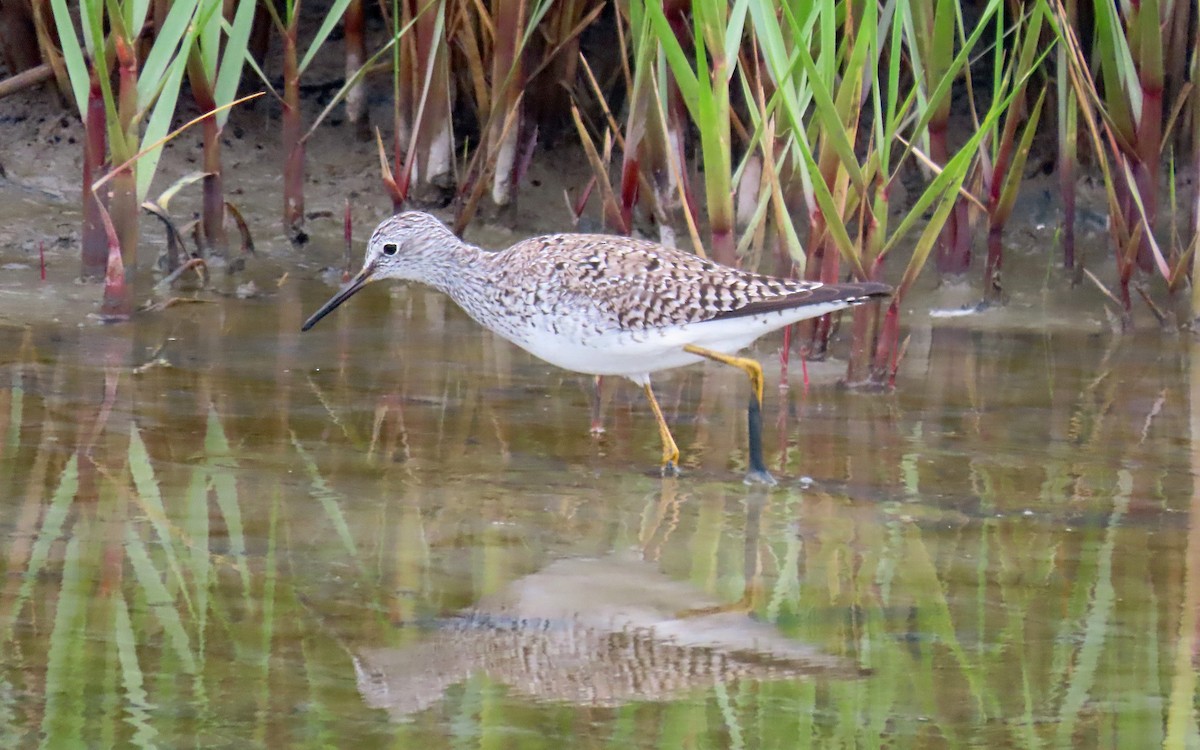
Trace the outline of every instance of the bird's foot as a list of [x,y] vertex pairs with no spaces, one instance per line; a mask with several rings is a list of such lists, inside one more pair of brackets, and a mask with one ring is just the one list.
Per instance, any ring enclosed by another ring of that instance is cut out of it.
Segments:
[[772,487],[778,484],[777,480],[765,469],[755,469],[748,472],[743,479],[745,485],[756,486]]
[[668,459],[661,467],[661,476],[665,478],[668,477],[679,477],[681,473],[680,470],[674,461]]

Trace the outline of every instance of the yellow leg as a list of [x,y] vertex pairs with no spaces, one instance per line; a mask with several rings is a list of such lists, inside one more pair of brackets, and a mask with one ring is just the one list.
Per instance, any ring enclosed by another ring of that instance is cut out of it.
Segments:
[[723,354],[689,344],[684,346],[684,351],[738,368],[747,374],[751,382],[752,388],[759,407],[761,408],[763,402],[764,382],[763,372],[760,364],[753,359],[733,356]]
[[648,380],[644,385],[644,390],[657,421],[663,448],[662,465],[661,469],[663,476],[674,476],[678,475],[679,450],[671,434],[660,407],[653,392]]
[[762,445],[762,415],[764,380],[761,364],[752,359],[727,355],[690,344],[685,346],[684,350],[690,353],[738,368],[748,375],[754,392],[748,410],[749,449],[748,456],[749,470],[744,480],[748,484],[776,485],[776,481],[767,469],[765,464]]

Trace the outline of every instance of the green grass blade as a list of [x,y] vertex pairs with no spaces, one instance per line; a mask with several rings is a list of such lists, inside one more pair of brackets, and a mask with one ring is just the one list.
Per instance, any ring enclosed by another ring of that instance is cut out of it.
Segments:
[[198,46],[202,68],[205,79],[211,83],[216,79],[222,39],[223,0],[202,0],[205,4],[200,8],[203,19],[198,25],[198,31],[195,42]]
[[[25,390],[23,386],[23,377],[19,369],[14,369],[12,373],[13,383],[9,391],[10,401],[8,420],[8,427],[3,450],[0,454],[0,459],[15,456],[20,445],[22,424],[24,412]],[[16,462],[0,460],[0,486],[10,486]]]
[[175,541],[171,532],[158,481],[156,477],[146,448],[136,424],[130,429],[130,445],[128,455],[129,466],[134,483],[136,501],[145,514],[159,539],[167,562],[167,567],[175,578],[190,613],[194,617],[196,613],[187,590],[187,584],[176,553]]
[[334,27],[340,20],[351,0],[335,0],[309,46],[298,67],[299,74],[303,75],[315,55],[324,44]]
[[[161,94],[155,103],[141,141],[141,149],[158,142],[166,136],[174,115],[184,73],[186,70],[187,54],[180,54],[173,62],[163,83]],[[160,145],[146,151],[138,160],[136,175],[136,194],[139,205],[146,200],[164,148]]]
[[[746,20],[749,10],[750,0],[734,0],[727,23],[722,53],[726,60],[737,60],[742,45]],[[732,79],[732,75],[736,66],[730,65],[728,71],[728,77],[726,83]]]
[[197,665],[191,649],[190,640],[173,598],[163,583],[159,572],[150,558],[143,541],[131,524],[126,529],[125,543],[126,555],[139,585],[145,593],[147,605],[164,631],[170,646],[184,671],[192,676],[198,674]]
[[53,627],[49,637],[45,683],[46,701],[41,723],[42,748],[84,747],[83,732],[84,714],[80,705],[76,705],[79,691],[83,684],[83,674],[77,669],[85,642],[87,605],[90,595],[89,575],[84,571],[81,548],[83,531],[79,526],[68,541],[64,553],[62,579],[56,606]]
[[251,600],[249,573],[247,566],[245,537],[236,478],[234,474],[237,464],[216,410],[210,406],[208,422],[205,439],[205,463],[210,473],[217,505],[225,521],[228,532],[229,550],[241,575],[245,600],[249,604]]
[[339,496],[330,489],[311,456],[303,447],[294,433],[291,434],[292,444],[299,454],[308,474],[312,486],[310,493],[320,504],[347,552],[358,565],[360,561],[359,554],[356,543],[339,505]]
[[106,54],[103,18],[104,10],[104,0],[80,0],[79,9],[81,26],[84,43],[84,48],[94,59],[104,61]]
[[177,57],[186,57],[188,49],[180,49],[181,42],[190,45],[192,36],[189,29],[195,15],[198,0],[174,0],[150,51],[147,55],[139,74],[138,87],[138,109],[147,110],[163,84],[164,78],[168,75],[167,71]]
[[796,139],[805,166],[802,172],[806,188],[811,189],[811,195],[826,218],[826,227],[844,260],[853,267],[858,278],[863,279],[867,277],[855,244],[850,238],[833,196],[824,180],[820,175],[820,170],[810,146],[802,136]]
[[1104,539],[1096,555],[1097,567],[1096,577],[1084,623],[1081,643],[1060,708],[1057,726],[1057,745],[1069,744],[1076,725],[1082,717],[1095,682],[1098,664],[1108,632],[1112,624],[1116,603],[1113,565],[1116,552],[1117,533],[1130,506],[1134,479],[1127,469],[1117,471],[1117,486],[1114,493],[1112,512],[1104,529]]
[[9,621],[5,623],[2,642],[8,643],[12,641],[15,621],[19,618],[25,602],[29,600],[37,581],[46,565],[52,545],[61,537],[67,516],[78,490],[79,480],[77,455],[72,455],[65,466],[45,514],[37,538],[33,544],[16,598],[12,605]]
[[142,28],[145,22],[150,5],[150,0],[128,0],[124,6],[126,10],[126,29],[137,30]]
[[83,49],[76,34],[72,17],[65,0],[50,0],[51,7],[57,31],[61,42],[63,58],[68,74],[74,99],[81,117],[86,119],[88,98],[89,80],[88,66],[84,59]]
[[138,642],[123,594],[119,590],[113,595],[114,615],[113,636],[120,666],[121,680],[124,691],[124,720],[135,729],[130,744],[137,747],[152,747],[158,733],[151,721],[150,705],[144,685],[144,676],[139,663],[136,648]]
[[1122,32],[1121,20],[1112,0],[1099,0],[1095,4],[1094,52],[1104,85],[1104,106],[1100,109],[1116,127],[1118,134],[1128,143],[1132,143],[1136,129],[1135,123],[1142,109],[1142,94],[1126,38]]
[[679,88],[680,94],[693,117],[698,119],[699,111],[700,83],[688,57],[679,42],[659,3],[652,0],[643,7],[658,40],[659,44]]
[[846,170],[855,189],[861,192],[865,191],[864,181],[853,146],[850,142],[842,118],[825,81],[834,79],[823,75],[805,47],[801,46],[797,48],[800,63],[807,73],[813,99],[813,113],[819,124],[819,131],[838,155],[841,164]]
[[209,482],[207,468],[198,465],[192,468],[189,484],[185,494],[184,528],[191,552],[188,568],[193,587],[197,638],[197,654],[202,664],[206,650],[206,631],[209,603],[209,591],[212,578],[212,562],[210,546]]
[[[236,97],[246,58],[250,33],[252,29],[256,5],[255,0],[239,0],[232,24],[226,28],[227,38],[214,90],[214,100],[218,106],[231,102]],[[231,111],[227,109],[217,115],[218,126],[223,127]]]
[[1033,138],[1036,133],[1045,99],[1047,89],[1043,88],[1025,125],[1024,130],[1015,150],[1003,183],[996,211],[997,215],[1006,219],[1010,214],[1015,203],[1024,174],[1024,168],[1030,151]]

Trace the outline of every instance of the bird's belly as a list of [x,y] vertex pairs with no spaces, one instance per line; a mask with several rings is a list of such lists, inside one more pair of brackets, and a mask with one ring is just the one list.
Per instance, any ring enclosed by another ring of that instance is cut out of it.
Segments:
[[612,334],[581,340],[568,340],[550,337],[534,337],[517,343],[535,356],[564,369],[595,375],[618,375],[636,378],[653,372],[674,368],[700,361],[700,357],[688,353],[678,346],[666,347],[653,341],[632,339],[626,334]]
[[787,324],[790,316],[771,313],[764,316],[751,316],[634,331],[625,331],[576,325],[561,318],[546,322],[532,321],[519,332],[514,331],[511,340],[537,357],[562,368],[587,374],[628,376],[637,380],[650,373],[696,363],[704,359],[683,349],[686,345],[692,345],[725,354],[736,353],[764,334]]

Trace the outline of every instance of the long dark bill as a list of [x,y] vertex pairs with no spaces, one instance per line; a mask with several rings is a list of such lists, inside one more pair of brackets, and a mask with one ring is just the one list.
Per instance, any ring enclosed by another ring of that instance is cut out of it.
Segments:
[[323,318],[335,309],[370,282],[373,269],[368,267],[363,269],[360,273],[308,318],[302,326],[300,331],[307,331]]

